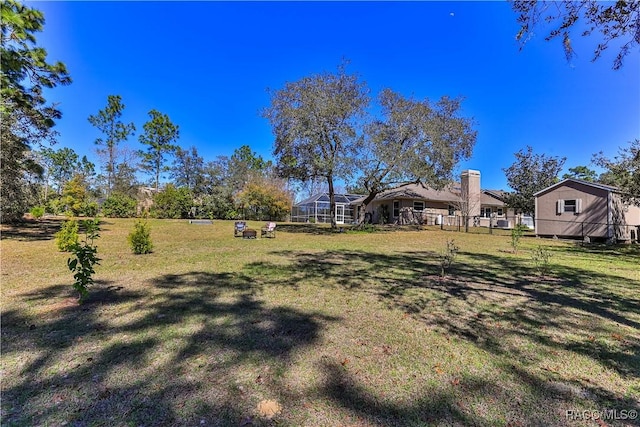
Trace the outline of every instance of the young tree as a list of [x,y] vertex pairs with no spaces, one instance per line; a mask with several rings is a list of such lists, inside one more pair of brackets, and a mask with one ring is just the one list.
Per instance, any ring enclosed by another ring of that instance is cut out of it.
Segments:
[[476,197],[468,186],[461,186],[459,193],[458,191],[459,200],[450,203],[459,212],[463,222],[465,232],[469,232],[469,224],[473,216],[480,212],[481,206],[481,197]]
[[604,156],[602,152],[594,155],[594,163],[601,167],[608,169],[605,176],[609,179],[607,183],[616,186],[622,191],[623,199],[628,203],[640,206],[640,139],[635,139],[629,143],[628,147],[620,149],[618,155],[614,159],[610,159]]
[[122,102],[120,95],[109,95],[107,99],[107,106],[96,115],[90,115],[87,120],[104,135],[104,138],[97,138],[94,143],[98,146],[97,153],[104,159],[104,169],[107,175],[107,196],[113,191],[119,153],[118,144],[124,141],[135,133],[135,127],[133,123],[124,124],[120,119],[125,106]]
[[18,219],[26,211],[34,193],[25,175],[41,175],[42,169],[29,155],[33,144],[46,141],[54,142],[56,134],[53,130],[54,120],[61,118],[61,111],[45,103],[44,90],[71,83],[66,67],[62,62],[48,63],[46,50],[37,46],[35,34],[43,29],[44,19],[42,12],[26,6],[15,0],[5,0],[0,3],[0,95],[0,172],[2,176],[0,183],[0,220],[4,222]]
[[76,174],[65,184],[62,195],[62,201],[67,208],[68,212],[75,216],[86,215],[87,213],[86,209],[89,202],[89,196],[86,183],[80,174]]
[[566,59],[570,60],[575,54],[571,37],[571,33],[582,19],[586,25],[581,36],[590,36],[595,32],[600,32],[601,39],[594,52],[593,61],[597,60],[608,47],[611,42],[618,39],[621,45],[613,63],[613,68],[616,70],[622,67],[624,58],[640,43],[639,29],[640,17],[640,1],[627,1],[603,2],[595,0],[550,1],[535,0],[517,0],[512,2],[513,9],[519,14],[517,20],[521,27],[516,37],[521,42],[522,46],[531,38],[539,26],[545,24],[553,25],[545,39],[548,41],[561,36]]
[[366,207],[381,192],[405,182],[426,183],[433,188],[441,189],[451,180],[453,170],[460,161],[470,157],[476,141],[477,132],[472,129],[473,121],[460,115],[462,100],[443,97],[435,104],[426,99],[422,101],[404,98],[397,93],[385,88],[378,97],[382,109],[383,119],[374,121],[367,126],[367,135],[365,149],[361,151],[357,163],[363,173],[359,181],[367,193],[360,210],[359,224],[364,224]]
[[139,136],[140,143],[148,146],[147,151],[139,151],[142,161],[141,165],[142,169],[153,175],[156,192],[159,188],[160,173],[170,170],[165,164],[167,154],[171,154],[178,148],[173,143],[179,138],[179,127],[171,122],[168,116],[155,110],[148,112],[151,119],[143,125],[144,133]]
[[567,158],[554,157],[541,154],[534,154],[532,147],[527,146],[526,149],[522,149],[515,153],[516,161],[508,168],[504,169],[509,187],[515,191],[507,195],[505,202],[509,207],[526,214],[535,215],[535,201],[534,194],[555,183],[558,181],[558,176]]
[[[325,73],[305,77],[295,82],[287,83],[284,88],[271,93],[271,105],[263,111],[263,116],[269,120],[275,137],[274,152],[279,173],[283,177],[306,181],[315,177],[324,177],[328,186],[331,212],[335,212],[335,198],[334,179],[348,177],[352,172],[354,160],[358,152],[357,121],[364,113],[369,101],[365,84],[359,81],[357,76],[347,74],[343,65],[338,68],[337,73]],[[332,216],[332,227],[336,227],[335,216]]]
[[567,179],[571,178],[578,179],[589,182],[595,182],[597,179],[597,172],[591,169],[586,166],[578,166],[568,169],[569,173],[565,173],[562,177],[562,179]]

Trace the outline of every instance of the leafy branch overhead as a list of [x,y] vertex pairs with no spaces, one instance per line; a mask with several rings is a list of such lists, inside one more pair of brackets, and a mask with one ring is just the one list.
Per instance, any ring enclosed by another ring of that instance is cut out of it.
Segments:
[[593,0],[563,1],[518,0],[512,2],[513,9],[519,14],[517,20],[521,27],[516,37],[522,46],[535,35],[536,29],[545,26],[551,27],[544,39],[548,41],[557,38],[561,38],[565,55],[568,61],[576,55],[572,38],[572,33],[578,32],[581,36],[586,37],[599,33],[601,39],[598,43],[594,51],[593,61],[597,60],[610,45],[615,45],[618,51],[613,62],[613,69],[617,70],[622,67],[624,59],[640,42],[640,4],[637,0],[608,2]]

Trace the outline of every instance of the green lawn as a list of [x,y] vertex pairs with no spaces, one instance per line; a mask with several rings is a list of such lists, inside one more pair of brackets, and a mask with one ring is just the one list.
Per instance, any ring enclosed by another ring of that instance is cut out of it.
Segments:
[[[245,240],[233,237],[232,221],[214,221],[214,225],[190,225],[188,221],[150,220],[154,253],[134,256],[125,240],[135,221],[106,219],[98,242],[101,265],[97,267],[96,282],[86,303],[77,304],[66,262],[68,254],[57,252],[53,238],[59,224],[54,221],[2,230],[2,425],[152,426],[239,426],[243,425],[330,426],[457,425],[462,426],[564,426],[640,425],[640,420],[568,420],[566,411],[640,410],[640,247],[581,246],[573,242],[523,238],[519,253],[512,254],[508,235],[468,234],[429,228],[367,233],[335,233],[316,225],[279,224],[276,239]],[[441,279],[438,256],[452,237],[461,249],[449,275]],[[530,254],[540,244],[552,254],[550,274],[539,276]],[[266,416],[266,400],[279,410],[273,417]]]

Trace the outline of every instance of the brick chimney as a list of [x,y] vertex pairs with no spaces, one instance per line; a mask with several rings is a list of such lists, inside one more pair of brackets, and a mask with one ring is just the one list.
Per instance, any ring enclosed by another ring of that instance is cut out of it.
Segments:
[[468,210],[469,221],[472,225],[473,217],[480,216],[481,206],[481,200],[480,171],[468,169],[462,172],[461,177],[461,196],[463,199],[463,207],[466,203],[465,210]]

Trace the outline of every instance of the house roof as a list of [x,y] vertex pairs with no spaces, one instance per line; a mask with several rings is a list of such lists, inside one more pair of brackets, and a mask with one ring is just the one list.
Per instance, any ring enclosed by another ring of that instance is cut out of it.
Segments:
[[607,191],[608,192],[620,192],[620,190],[616,187],[598,183],[591,182],[573,178],[567,178],[540,191],[534,194],[534,198],[542,194],[552,190],[565,184],[568,182],[573,182]]
[[493,190],[482,190],[481,197],[481,205],[505,206],[504,196],[500,196],[498,193]]
[[484,189],[486,190],[482,190],[482,192],[490,196],[503,202],[508,194],[509,193],[503,190],[502,190]]
[[[448,189],[436,190],[421,184],[405,184],[398,187],[381,192],[376,196],[376,200],[410,199],[421,199],[434,201],[451,202],[459,202],[459,196]],[[364,200],[364,196],[359,199],[353,202],[358,202]]]

